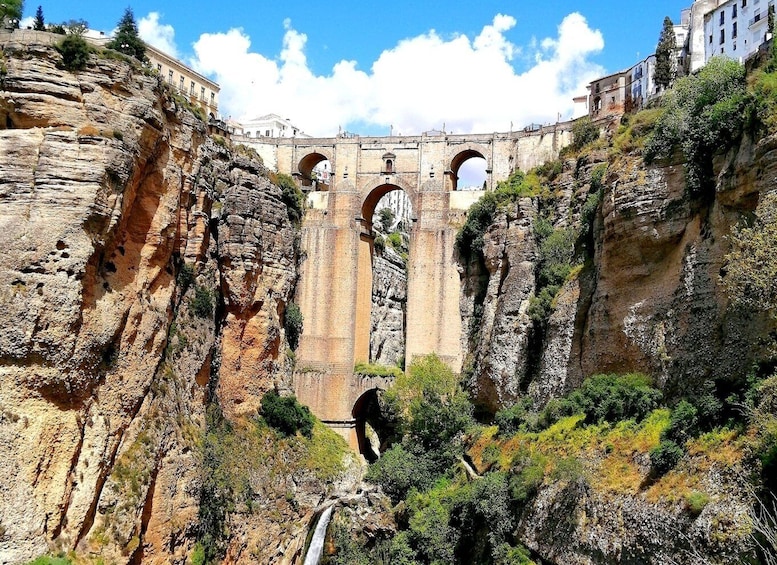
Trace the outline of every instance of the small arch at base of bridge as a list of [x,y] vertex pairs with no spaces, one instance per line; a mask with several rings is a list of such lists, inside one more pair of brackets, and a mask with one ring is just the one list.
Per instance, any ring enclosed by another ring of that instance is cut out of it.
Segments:
[[385,447],[378,434],[384,426],[385,420],[382,415],[380,407],[379,396],[381,389],[375,387],[365,392],[357,399],[352,412],[355,423],[355,431],[359,453],[370,463],[376,461]]

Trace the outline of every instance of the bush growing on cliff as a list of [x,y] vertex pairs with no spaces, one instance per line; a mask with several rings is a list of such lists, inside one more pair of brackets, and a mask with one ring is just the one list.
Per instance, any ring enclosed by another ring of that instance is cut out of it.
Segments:
[[302,335],[304,323],[304,318],[298,305],[294,302],[288,302],[284,315],[284,327],[287,340],[291,349],[296,350],[299,343],[299,339]]
[[662,440],[659,446],[650,451],[651,468],[653,475],[659,477],[664,475],[676,466],[684,454],[683,449],[674,442],[670,440]]
[[213,309],[213,295],[210,290],[202,286],[197,285],[195,289],[195,295],[191,302],[191,307],[193,312],[197,317],[205,319],[211,316]]
[[681,150],[686,162],[686,182],[691,195],[696,197],[714,190],[713,159],[715,154],[729,149],[740,138],[745,121],[745,109],[749,102],[745,82],[745,68],[733,60],[714,56],[697,74],[679,79],[673,88],[664,95],[661,103],[665,109],[646,145],[644,154],[646,162],[670,157],[677,147]]
[[292,436],[298,432],[308,438],[312,437],[314,419],[308,407],[301,405],[294,396],[280,396],[276,391],[269,391],[261,399],[261,414],[266,423],[286,436]]
[[[456,375],[435,354],[415,359],[406,373],[397,376],[394,386],[387,391],[384,396],[388,411],[397,416],[396,428],[405,433],[401,443],[388,450],[370,469],[368,477],[390,491],[397,500],[405,496],[412,487],[423,488],[445,473],[463,452],[463,433],[473,423],[472,412],[473,408],[466,394],[461,388]],[[416,466],[418,472],[405,476],[408,469]]]
[[282,192],[282,200],[287,208],[288,216],[291,222],[295,225],[299,225],[304,214],[304,196],[297,186],[293,178],[289,175],[281,173],[275,177],[275,181]]
[[580,150],[586,145],[595,141],[599,138],[600,134],[599,128],[590,118],[586,116],[575,121],[572,127],[572,134],[573,140],[571,146],[573,150]]
[[540,193],[541,189],[538,178],[532,174],[527,174],[519,170],[511,174],[507,180],[499,183],[493,192],[488,192],[469,208],[465,223],[458,232],[456,238],[456,244],[461,256],[468,260],[482,253],[485,232],[493,222],[499,208],[514,202],[523,197],[536,196]]
[[65,68],[71,71],[79,71],[85,68],[92,50],[83,38],[79,35],[67,35],[56,47],[62,56],[63,60],[63,64]]

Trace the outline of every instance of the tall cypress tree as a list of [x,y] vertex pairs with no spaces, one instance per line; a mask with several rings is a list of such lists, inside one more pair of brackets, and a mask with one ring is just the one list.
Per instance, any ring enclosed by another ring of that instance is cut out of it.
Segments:
[[36,14],[34,18],[33,29],[37,31],[45,31],[46,29],[45,22],[43,14],[42,6],[39,5],[37,8]]
[[668,87],[672,82],[675,74],[674,63],[674,55],[676,47],[676,38],[672,20],[667,16],[664,20],[662,29],[656,51],[656,62],[654,74],[654,81],[656,85],[664,89]]
[[118,24],[118,30],[113,40],[107,44],[107,47],[136,58],[141,61],[145,61],[145,54],[146,48],[145,44],[140,38],[138,34],[138,28],[131,8],[128,7]]

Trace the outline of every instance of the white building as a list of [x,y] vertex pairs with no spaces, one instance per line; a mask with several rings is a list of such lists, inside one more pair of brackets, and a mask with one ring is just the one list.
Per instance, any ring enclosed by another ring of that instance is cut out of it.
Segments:
[[742,62],[755,52],[768,38],[768,15],[770,6],[774,6],[774,0],[696,0],[690,8],[691,15],[689,29],[689,36],[686,48],[688,55],[686,69],[692,73],[704,66],[711,57],[723,55]]
[[626,89],[627,105],[629,110],[642,108],[651,97],[656,94],[656,86],[653,79],[655,68],[656,59],[655,55],[651,55],[638,63],[628,71],[628,75]]
[[242,127],[244,135],[249,138],[264,137],[302,137],[309,138],[310,136],[304,133],[287,119],[282,118],[276,114],[269,114],[242,123]]
[[712,56],[723,55],[741,62],[757,51],[759,46],[767,40],[769,6],[774,6],[774,0],[727,0],[705,14],[704,19],[705,53],[705,64]]

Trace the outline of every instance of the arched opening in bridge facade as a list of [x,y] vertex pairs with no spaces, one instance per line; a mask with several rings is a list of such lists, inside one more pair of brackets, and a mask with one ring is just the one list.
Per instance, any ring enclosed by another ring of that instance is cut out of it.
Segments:
[[381,409],[381,397],[383,390],[379,388],[372,388],[361,395],[354,404],[352,414],[355,421],[355,428],[359,451],[370,464],[378,459],[383,452],[389,447],[394,435],[395,431]]
[[314,152],[306,155],[299,161],[297,169],[298,171],[295,175],[298,184],[303,191],[328,191],[330,187],[333,171],[331,162],[325,154]]
[[408,266],[411,250],[410,245],[413,222],[412,198],[406,190],[396,184],[383,184],[371,189],[362,204],[358,263],[357,310],[355,345],[355,361],[373,363],[404,368],[407,328],[407,298]]
[[484,155],[484,152],[478,149],[470,148],[457,154],[452,160],[450,166],[449,184],[448,190],[485,190],[487,187],[490,168],[487,160]]

